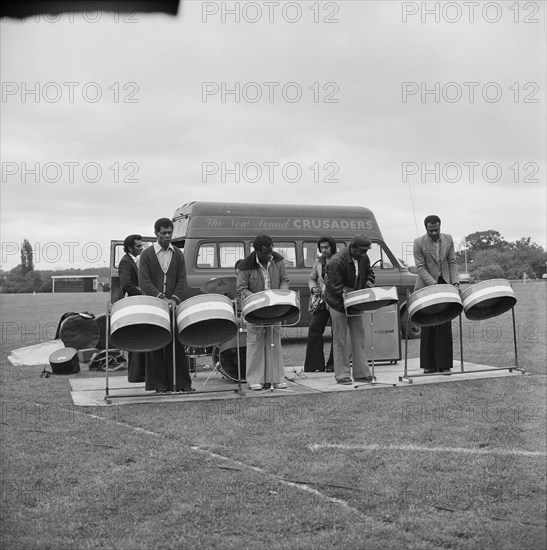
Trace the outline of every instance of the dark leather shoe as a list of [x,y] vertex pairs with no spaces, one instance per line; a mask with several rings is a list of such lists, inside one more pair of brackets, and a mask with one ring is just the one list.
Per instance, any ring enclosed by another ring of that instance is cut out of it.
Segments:
[[451,370],[449,369],[441,369],[440,368],[439,373],[445,375],[449,375],[451,374]]
[[373,381],[373,377],[371,375],[370,377],[356,378],[354,378],[355,381],[360,382],[371,382]]
[[188,388],[183,388],[181,391],[184,393],[193,392],[197,391],[194,388],[190,387]]
[[437,369],[424,369],[424,374],[433,374],[438,372]]
[[346,385],[350,385],[353,383],[351,379],[352,378],[343,378],[339,380],[337,380],[338,385],[339,384]]
[[334,372],[334,368],[332,367],[327,367],[325,370],[325,372]]

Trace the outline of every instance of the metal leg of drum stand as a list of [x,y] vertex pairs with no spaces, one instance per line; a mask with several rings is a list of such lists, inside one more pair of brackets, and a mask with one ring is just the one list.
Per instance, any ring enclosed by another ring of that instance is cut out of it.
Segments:
[[[269,326],[266,330],[270,329],[269,330],[270,334],[270,344],[268,352],[270,370],[273,366],[274,352],[273,347],[274,349],[274,328],[273,326]],[[270,391],[273,392],[274,390],[274,383],[272,382],[270,386]]]
[[461,371],[463,374],[464,370],[464,362],[463,345],[463,341],[462,320],[462,316],[460,312],[459,319],[459,326],[460,346],[460,363]]
[[[238,388],[235,392],[239,395],[245,395],[245,394],[242,388],[241,381],[241,368],[240,345],[240,320],[237,315],[237,302],[235,306],[236,308],[236,315],[237,327],[236,340],[237,356],[238,378]],[[220,350],[219,352],[219,362],[220,360]]]
[[518,369],[518,364],[517,343],[516,330],[515,317],[514,308],[515,307],[511,308],[512,316],[513,327],[514,347],[515,365]]
[[371,330],[370,337],[371,361],[371,368],[372,380],[371,385],[385,385],[394,386],[397,384],[385,383],[378,383],[375,376],[375,364],[374,353],[373,336],[374,332],[373,325],[373,314],[371,311],[370,316],[371,320],[370,321]]
[[[410,329],[411,322],[407,306],[406,318],[405,341],[405,350],[404,369],[403,376],[399,377],[399,381],[408,380],[408,383],[413,384],[412,378],[408,378],[408,336]],[[409,295],[409,291],[407,289],[406,296],[406,303],[408,304]]]
[[[203,386],[205,386],[209,380],[213,375],[216,372],[218,372],[218,368],[217,365],[215,365],[212,371],[211,371],[206,379],[202,385]],[[219,362],[220,360],[220,356],[219,357]],[[220,354],[220,352],[218,353]]]
[[517,347],[517,341],[516,324],[514,307],[511,308],[512,316],[513,330],[514,348],[515,364],[516,370],[517,370],[523,374],[525,374],[525,370],[523,368],[519,368],[518,360]]
[[174,394],[177,390],[176,375],[176,340],[177,335],[176,324],[176,319],[175,308],[171,305],[171,319],[172,341],[172,368],[173,384],[172,391]]
[[105,396],[104,398],[107,404],[111,404],[111,401],[109,393],[109,351],[108,353],[109,345],[110,319],[110,310],[111,304],[109,303],[107,304],[106,323],[106,331],[105,338],[106,348],[106,352],[105,381],[106,379],[105,386]]
[[[273,368],[274,356],[274,346],[275,348],[274,339],[274,325],[270,325],[264,328],[267,330],[269,329],[270,335],[270,345],[268,350],[269,364],[271,370]],[[272,381],[269,391],[273,392],[275,388]],[[284,391],[292,391],[285,388],[276,388]]]

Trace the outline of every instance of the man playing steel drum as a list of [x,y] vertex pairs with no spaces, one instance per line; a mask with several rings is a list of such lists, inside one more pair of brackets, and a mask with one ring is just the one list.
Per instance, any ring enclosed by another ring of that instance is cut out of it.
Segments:
[[[247,323],[247,334],[246,377],[250,390],[260,390],[267,384],[272,384],[276,388],[286,388],[281,347],[281,323],[277,323],[273,326],[261,326]],[[255,293],[266,290],[281,289],[289,290],[289,281],[282,256],[273,251],[273,242],[270,236],[264,235],[258,235],[253,242],[254,251],[238,265],[237,276],[237,292],[241,301]]]
[[[142,253],[139,262],[139,285],[145,295],[160,298],[170,305],[173,311],[183,299],[187,289],[187,281],[184,255],[180,249],[173,247],[171,240],[173,229],[173,222],[167,218],[161,218],[155,222],[154,229],[157,241]],[[154,390],[158,393],[165,393],[169,391],[194,391],[191,385],[188,362],[184,347],[174,333],[176,362],[176,388],[173,382],[173,359],[172,342],[160,350],[146,352],[145,390]]]
[[[364,235],[356,235],[351,238],[349,247],[337,253],[327,266],[327,278],[324,298],[331,316],[333,339],[334,361],[334,370],[337,383],[347,385],[352,384],[350,362],[349,358],[351,349],[353,376],[356,381],[373,382],[365,350],[365,329],[362,315],[347,316],[344,306],[344,293],[374,287],[375,276],[366,252],[371,248],[371,239]],[[348,327],[350,341],[348,346]]]
[[[425,218],[424,223],[426,230],[426,234],[414,240],[413,253],[418,276],[414,290],[437,284],[452,284],[459,289],[459,280],[453,240],[451,235],[440,233],[441,221],[437,215],[430,215]],[[451,327],[451,321],[433,326],[422,326],[420,345],[420,366],[426,374],[439,372],[449,374],[453,364],[453,345]]]

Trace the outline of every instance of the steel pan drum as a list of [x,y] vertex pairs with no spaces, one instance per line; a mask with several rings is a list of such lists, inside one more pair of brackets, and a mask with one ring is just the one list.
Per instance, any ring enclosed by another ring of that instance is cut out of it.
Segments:
[[131,296],[118,301],[112,306],[111,313],[110,342],[120,349],[137,352],[153,351],[164,347],[171,342],[171,327],[169,307],[167,303],[159,298],[148,296]]
[[431,326],[446,323],[457,317],[463,311],[463,305],[458,291],[453,285],[445,284],[436,284],[418,290],[412,293],[409,297],[407,305],[410,318],[413,322],[423,326]]
[[397,287],[384,288],[378,287],[368,288],[350,292],[344,295],[344,306],[348,315],[354,315],[366,311],[373,311],[398,302]]
[[228,297],[218,294],[207,294],[192,297],[179,304],[176,310],[177,327],[179,340],[185,345],[201,347],[205,347],[224,342],[232,338],[237,332],[237,323],[232,302]]
[[[238,350],[236,337],[235,337],[219,346],[215,346],[212,355],[214,361],[218,363],[218,369],[221,374],[234,381],[238,381],[238,371],[237,358]],[[241,332],[239,338],[240,373],[242,382],[246,382],[246,350],[247,348],[246,333]]]
[[235,276],[230,277],[223,277],[212,279],[207,282],[200,287],[200,289],[203,293],[210,294],[208,293],[221,294],[233,299],[236,297],[236,284],[237,280]]
[[517,301],[510,283],[504,279],[493,279],[472,285],[461,294],[464,310],[466,317],[471,320],[484,320],[501,314],[509,310],[515,305]]
[[277,289],[258,292],[244,299],[242,303],[242,311],[244,320],[250,324],[257,325],[270,325],[284,321],[287,322],[297,322],[300,312],[300,301],[299,296],[295,291]]

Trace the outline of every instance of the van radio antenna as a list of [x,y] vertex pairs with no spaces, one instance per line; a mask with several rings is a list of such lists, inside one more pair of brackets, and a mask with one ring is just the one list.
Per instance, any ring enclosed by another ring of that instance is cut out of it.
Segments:
[[416,215],[415,209],[410,181],[408,181],[409,190],[411,203],[412,207],[415,224],[416,232],[416,236],[419,236],[419,232]]

